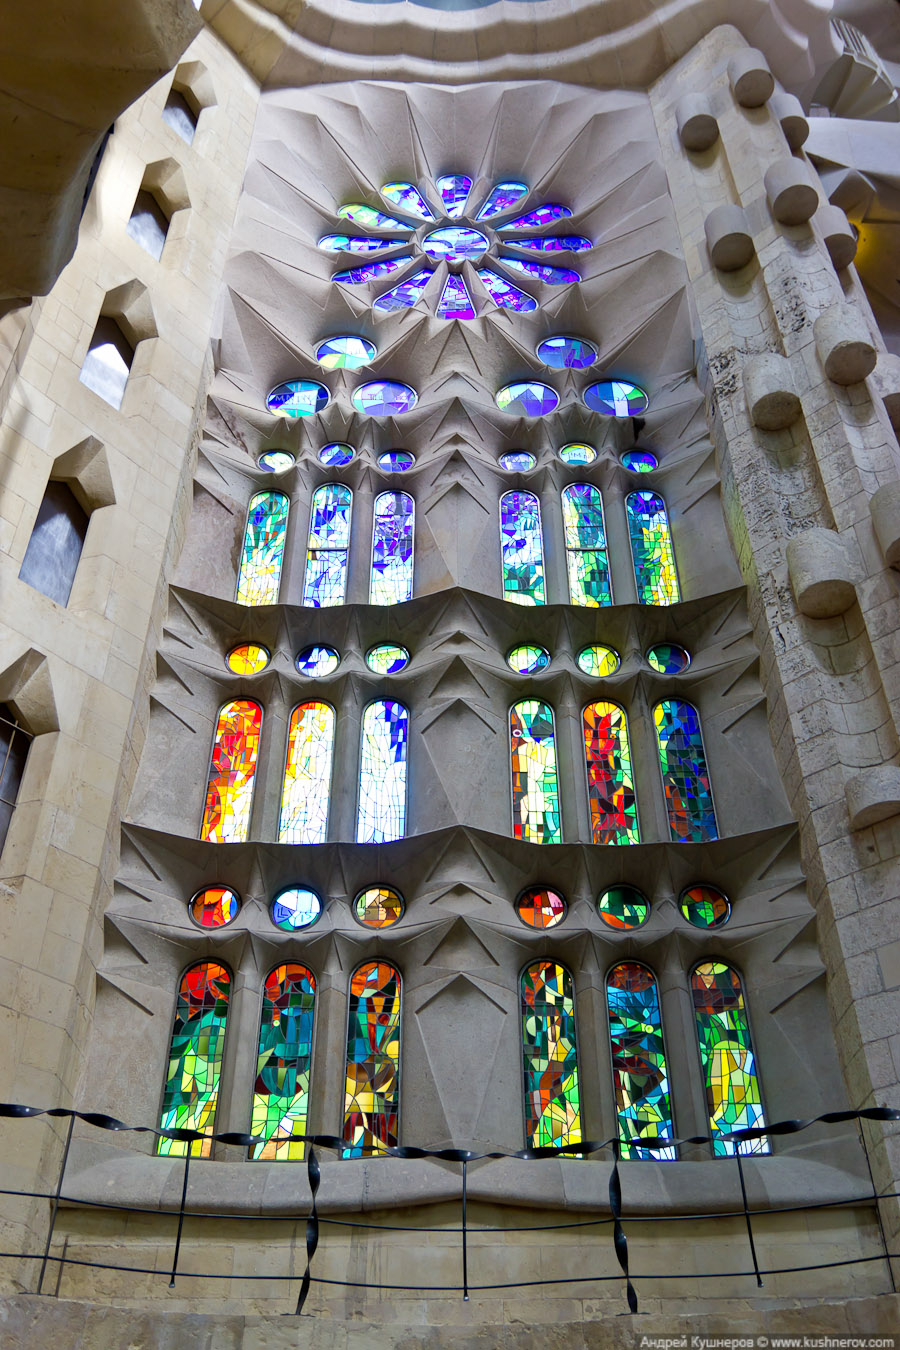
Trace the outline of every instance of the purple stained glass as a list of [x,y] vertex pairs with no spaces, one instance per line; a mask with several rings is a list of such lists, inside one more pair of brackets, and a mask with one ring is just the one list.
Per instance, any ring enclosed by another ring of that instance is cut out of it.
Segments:
[[561,336],[544,339],[536,348],[538,358],[547,365],[556,369],[584,369],[594,364],[597,360],[598,352],[594,344],[584,339]]
[[640,415],[649,406],[649,397],[641,387],[626,381],[601,381],[586,388],[583,392],[583,398],[586,406],[591,410],[606,416],[631,417]]
[[357,253],[365,253],[379,251],[409,243],[408,239],[390,238],[354,237],[336,234],[324,236],[318,240],[318,247],[323,250],[333,252],[347,251]]
[[382,185],[382,194],[393,204],[424,221],[434,221],[435,217],[428,204],[413,184],[405,182],[392,182]]
[[561,285],[581,281],[580,273],[573,270],[534,262],[527,260],[514,259],[501,255],[500,261],[525,275],[549,284]]
[[342,282],[353,285],[363,285],[401,269],[409,262],[408,257],[399,259],[389,259],[365,264],[360,267],[335,273],[332,280],[336,282]]
[[495,400],[500,410],[514,415],[532,417],[543,416],[555,411],[559,403],[559,396],[552,388],[536,381],[515,382],[498,391]]
[[384,380],[367,382],[355,390],[351,396],[351,400],[356,410],[370,416],[395,416],[409,411],[415,406],[418,396],[412,388],[399,382]]
[[475,318],[475,311],[462,277],[450,275],[445,285],[437,309],[437,317],[447,320],[455,319],[466,320]]
[[406,222],[380,212],[376,209],[360,203],[351,203],[340,206],[337,213],[340,218],[347,219],[368,229],[377,228],[390,228],[409,231],[410,227]]
[[513,208],[527,195],[528,186],[520,181],[500,182],[494,187],[478,213],[476,220],[486,220]]
[[415,456],[410,452],[402,449],[388,451],[379,455],[377,461],[378,467],[384,471],[393,472],[404,472],[410,469],[415,463]]
[[575,235],[549,236],[519,239],[506,241],[510,245],[525,249],[550,252],[562,251],[579,252],[589,251],[593,246],[592,241],[586,237]]
[[658,460],[651,452],[642,450],[625,451],[621,456],[621,462],[629,471],[642,473],[654,471],[658,466]]
[[445,260],[449,263],[480,259],[489,246],[489,242],[486,236],[480,232],[470,228],[459,226],[450,226],[430,232],[422,241],[422,248],[429,257],[437,261]]
[[266,401],[266,406],[269,412],[283,416],[293,418],[315,414],[323,410],[329,401],[329,392],[326,387],[314,381],[304,380],[294,380],[280,384],[268,394]]
[[477,275],[487,291],[497,305],[520,313],[529,313],[538,307],[537,299],[520,290],[511,283],[487,268],[477,270]]
[[408,277],[405,281],[375,300],[374,309],[388,313],[414,306],[421,297],[433,274],[430,270],[426,268]]
[[465,175],[447,175],[437,179],[437,184],[447,215],[453,218],[458,218],[464,214],[466,201],[472,186],[472,179]]
[[561,219],[571,217],[572,211],[566,206],[559,204],[545,204],[526,214],[497,228],[503,231],[539,228]]

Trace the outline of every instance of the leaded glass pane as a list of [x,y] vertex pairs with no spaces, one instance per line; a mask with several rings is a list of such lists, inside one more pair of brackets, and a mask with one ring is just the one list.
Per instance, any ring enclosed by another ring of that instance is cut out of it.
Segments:
[[674,1130],[657,984],[650,970],[636,962],[624,962],[612,968],[607,980],[607,998],[621,1157],[628,1159],[675,1160],[674,1146],[650,1150],[639,1146],[641,1140],[656,1137],[669,1140],[674,1137]]
[[573,982],[565,967],[550,961],[540,961],[526,968],[521,981],[521,1002],[524,1060],[524,1087],[527,1147],[558,1147],[577,1144],[582,1141]]
[[289,726],[278,836],[278,842],[293,844],[316,844],[326,842],[335,718],[333,708],[322,702],[308,702],[298,706],[292,713]]
[[571,604],[595,608],[612,603],[612,596],[601,494],[597,488],[589,484],[571,484],[562,490],[562,506]]
[[[224,967],[212,962],[204,962],[189,968],[181,981],[176,1008],[159,1128],[214,1132],[218,1091],[230,990],[230,975]],[[209,1138],[191,1143],[161,1138],[157,1142],[157,1154],[184,1157],[189,1146],[193,1157],[209,1157],[213,1144]]]
[[654,707],[654,719],[671,837],[674,842],[707,842],[718,838],[718,833],[698,712],[693,706],[680,700],[665,699]]
[[561,831],[553,711],[546,703],[535,700],[526,700],[515,704],[510,713],[512,794],[513,802],[513,832],[515,838],[544,844],[561,843]]
[[345,1104],[343,1132],[344,1157],[359,1157],[378,1152],[379,1145],[393,1147],[399,1143],[399,1086],[401,987],[399,972],[391,965],[381,960],[362,965],[351,978],[350,987]]
[[662,498],[654,492],[635,491],[626,497],[626,508],[635,577],[639,602],[643,604],[666,605],[677,603],[681,599],[675,564],[675,558],[666,506]]
[[626,717],[624,710],[611,702],[597,702],[585,707],[583,715],[583,729],[591,822],[592,842],[596,844],[635,844],[640,840]]
[[770,1153],[768,1141],[762,1138],[735,1143],[717,1136],[735,1130],[762,1127],[765,1123],[755,1059],[739,974],[726,963],[709,961],[696,966],[691,983],[701,1061],[706,1090],[710,1132],[714,1136],[713,1151],[716,1156],[734,1156],[736,1147],[742,1155]]
[[358,811],[356,843],[380,843],[402,838],[405,832],[408,711],[403,705],[392,700],[379,700],[369,705],[364,712],[362,726]]
[[296,964],[284,964],[271,971],[266,980],[263,995],[256,1078],[252,1104],[251,1133],[262,1140],[251,1148],[252,1160],[299,1160],[305,1156],[305,1140],[296,1137],[304,1134],[307,1128],[316,986],[314,976],[306,967]]
[[514,490],[503,495],[500,502],[500,519],[503,580],[503,598],[521,605],[543,605],[545,601],[544,569],[540,506],[537,496],[532,493]]
[[312,497],[303,605],[309,607],[325,607],[343,604],[345,600],[352,505],[351,489],[342,484],[333,483],[320,486]]
[[250,502],[236,590],[236,602],[250,605],[277,604],[290,499],[284,494],[272,492],[254,494]]
[[219,843],[245,842],[249,834],[250,816],[262,721],[262,708],[251,700],[234,700],[223,707],[219,714],[213,742],[206,797],[200,835],[201,840]]
[[409,494],[402,492],[385,492],[375,499],[370,604],[389,605],[404,602],[412,596],[413,574],[414,502]]

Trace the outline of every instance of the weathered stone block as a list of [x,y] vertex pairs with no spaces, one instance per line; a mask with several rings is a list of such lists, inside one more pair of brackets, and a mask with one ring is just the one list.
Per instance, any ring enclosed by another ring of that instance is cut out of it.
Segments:
[[848,265],[854,260],[857,249],[857,238],[844,211],[840,207],[826,203],[819,206],[814,217],[814,223],[818,225],[835,269],[840,270]]
[[900,480],[882,486],[872,496],[869,503],[875,533],[886,561],[891,567],[900,565]]
[[846,782],[845,791],[852,829],[861,829],[886,819],[900,812],[900,769],[891,764],[864,770]]
[[782,224],[792,226],[804,223],[812,217],[819,203],[819,195],[807,165],[801,159],[783,158],[770,165],[764,176],[764,180],[770,209],[774,218]]
[[734,271],[746,265],[753,258],[754,246],[752,235],[746,215],[741,207],[733,204],[727,204],[713,209],[706,218],[704,226],[709,254],[714,266],[723,271]]
[[678,134],[683,146],[688,150],[697,151],[705,150],[714,144],[719,134],[718,122],[713,113],[708,97],[700,92],[684,95],[677,103],[675,111]]
[[773,352],[768,352],[748,359],[743,366],[744,386],[748,409],[753,423],[764,430],[775,431],[791,426],[801,416],[802,408],[796,389],[790,363],[785,357]]
[[851,562],[844,544],[837,532],[822,528],[815,528],[797,535],[789,541],[786,552],[789,574],[797,605],[801,612],[812,618],[825,618],[841,614],[853,604],[855,597]]
[[841,385],[849,385],[864,380],[875,368],[877,355],[867,324],[861,312],[854,306],[840,301],[821,313],[814,323],[814,334],[818,354],[829,379]]
[[809,125],[801,104],[797,96],[777,89],[768,100],[770,112],[778,119],[791,151],[797,151],[804,143],[809,135]]
[[890,353],[878,352],[876,368],[869,378],[870,390],[882,399],[892,426],[896,432],[900,433],[900,357]]
[[753,48],[745,48],[734,55],[728,63],[728,77],[736,100],[742,107],[759,107],[770,97],[774,90],[774,80],[767,61],[762,52]]

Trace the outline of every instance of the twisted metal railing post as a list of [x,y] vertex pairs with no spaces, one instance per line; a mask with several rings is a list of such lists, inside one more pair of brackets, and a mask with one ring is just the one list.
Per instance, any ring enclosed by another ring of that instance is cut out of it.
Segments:
[[743,1210],[757,1286],[761,1288],[763,1284],[758,1263],[755,1242],[752,1227],[751,1217],[748,1205],[740,1146],[740,1141],[735,1139],[734,1144],[740,1184]]
[[317,1208],[317,1194],[320,1183],[320,1169],[313,1145],[310,1143],[307,1160],[308,1177],[312,1200],[310,1213],[307,1219],[306,1232],[307,1261],[296,1306],[296,1316],[301,1314],[308,1295],[311,1281],[311,1260],[317,1248],[319,1237],[319,1224]]
[[463,1297],[464,1301],[469,1301],[468,1276],[467,1231],[467,1159],[462,1160],[462,1206],[461,1213]]
[[186,1148],[182,1190],[179,1214],[179,1218],[172,1267],[169,1284],[170,1289],[175,1287],[175,1278],[177,1269],[185,1215],[186,1200],[189,1178],[189,1171],[192,1143],[188,1142]]
[[42,1285],[48,1261],[57,1218],[64,1177],[76,1118],[74,1112],[69,1117],[65,1143],[56,1190],[52,1205],[49,1227],[36,1289],[37,1294],[42,1293]]
[[609,1183],[609,1201],[613,1219],[613,1238],[615,1252],[625,1278],[627,1303],[630,1313],[638,1313],[638,1299],[629,1274],[629,1258],[627,1240],[621,1221],[622,1205],[622,1197],[619,1167],[621,1146],[618,1137],[611,1141],[614,1153],[614,1162]]

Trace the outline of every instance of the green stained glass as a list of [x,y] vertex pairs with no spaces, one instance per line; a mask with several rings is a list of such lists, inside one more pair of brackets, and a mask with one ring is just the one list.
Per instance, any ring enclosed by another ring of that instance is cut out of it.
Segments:
[[643,604],[666,605],[677,603],[681,599],[675,564],[675,558],[666,506],[659,494],[647,491],[635,491],[625,499],[634,570],[639,602]]
[[543,548],[539,499],[534,493],[514,490],[503,495],[500,502],[500,517],[503,582],[503,598],[521,605],[544,605],[545,599]]
[[607,553],[601,493],[591,484],[572,484],[562,490],[562,505],[571,603],[578,606],[597,607],[613,603]]
[[577,662],[579,669],[585,674],[591,677],[600,678],[612,675],[619,669],[621,662],[619,654],[613,649],[598,645],[593,645],[584,648],[578,653]]
[[405,668],[410,658],[408,650],[400,645],[388,643],[384,643],[371,648],[366,654],[366,663],[369,669],[375,673],[383,675],[397,673]]
[[628,1159],[675,1160],[675,1146],[650,1149],[641,1146],[641,1141],[652,1138],[672,1139],[674,1131],[657,983],[651,971],[636,962],[624,962],[612,968],[606,982],[614,1083],[622,1157]]
[[273,604],[277,602],[285,543],[289,504],[289,498],[283,493],[263,492],[251,497],[244,537],[235,598],[237,603],[252,605]]
[[581,1143],[582,1139],[573,980],[565,967],[545,959],[528,967],[521,979],[521,1006],[524,1057],[525,1139],[527,1147],[559,1147]]
[[362,1157],[377,1153],[380,1146],[395,1147],[399,1141],[399,1090],[401,1011],[401,985],[399,972],[385,961],[372,961],[360,967],[351,978],[350,989],[345,1102],[343,1130],[344,1157]]
[[562,842],[553,713],[548,704],[535,700],[526,700],[515,704],[510,713],[512,790],[513,802],[513,832],[516,839],[547,844]]
[[508,653],[506,659],[507,663],[512,670],[520,674],[533,674],[548,667],[551,659],[548,650],[538,645],[527,644],[515,648]]
[[698,712],[689,704],[680,700],[666,699],[657,704],[653,711],[671,837],[674,842],[708,842],[718,838],[718,833]]
[[[180,986],[170,1046],[170,1056],[159,1128],[214,1132],[218,1092],[230,991],[230,975],[224,967],[211,961],[192,966],[185,974]],[[209,1157],[212,1149],[211,1138],[191,1143],[161,1138],[157,1140],[157,1154],[184,1157],[189,1146],[193,1157]]]
[[312,499],[303,605],[309,607],[326,607],[343,604],[345,599],[351,523],[352,493],[344,484],[330,483],[317,488]]
[[591,445],[582,443],[570,443],[560,448],[558,452],[559,459],[571,467],[591,464],[597,457],[597,452]]
[[587,706],[583,713],[583,728],[591,822],[592,842],[596,844],[634,844],[640,842],[636,803],[625,712],[614,703],[598,702]]
[[251,1148],[253,1160],[301,1160],[305,1154],[305,1141],[299,1137],[307,1131],[316,983],[313,974],[303,965],[284,964],[271,971],[265,982],[258,1050],[257,1071],[252,1104],[251,1134],[261,1137],[261,1142]]
[[603,922],[612,928],[619,930],[631,930],[642,926],[650,915],[650,904],[639,890],[629,885],[620,885],[609,888],[600,895],[597,902],[598,913]]
[[292,453],[279,450],[273,450],[262,453],[259,457],[257,462],[260,468],[268,472],[281,473],[292,467],[296,461]]
[[292,844],[316,844],[326,842],[335,718],[333,709],[323,702],[309,702],[300,705],[292,712],[289,726],[278,835],[278,842]]
[[725,895],[715,887],[700,884],[693,886],[682,892],[679,902],[679,906],[685,919],[694,926],[700,928],[717,928],[726,923],[731,916],[731,904]]
[[678,645],[669,643],[661,643],[649,649],[646,654],[646,658],[652,669],[661,674],[679,674],[686,670],[690,664],[690,655],[684,648]]
[[765,1154],[771,1150],[765,1137],[736,1143],[717,1136],[736,1130],[761,1127],[765,1124],[755,1060],[740,977],[728,964],[709,960],[696,967],[691,978],[691,985],[702,1068],[706,1088],[710,1133],[714,1136],[713,1151],[716,1156],[734,1156],[737,1147],[742,1155]]

